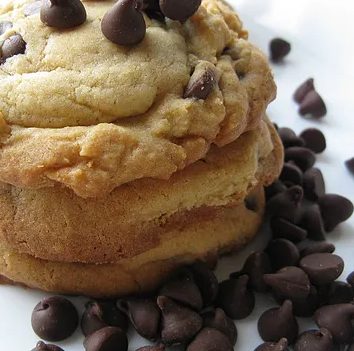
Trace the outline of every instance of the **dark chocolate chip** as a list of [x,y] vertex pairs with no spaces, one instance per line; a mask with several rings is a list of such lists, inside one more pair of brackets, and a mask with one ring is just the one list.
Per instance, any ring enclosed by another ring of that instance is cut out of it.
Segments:
[[352,287],[354,290],[354,271],[352,272],[348,275],[346,279],[347,281]]
[[102,32],[107,39],[116,44],[124,46],[129,46],[138,44],[144,39],[146,31],[146,24],[142,12],[143,5],[142,0],[118,0],[106,13],[103,18],[101,24],[101,28]]
[[119,300],[117,303],[117,308],[128,316],[135,329],[139,334],[145,338],[153,341],[157,339],[158,335],[158,331],[160,320],[160,312],[156,302],[150,299],[144,298],[131,298],[124,300]]
[[313,78],[309,78],[297,88],[294,94],[294,99],[297,103],[301,103],[305,97],[310,91],[315,90],[314,85],[314,80]]
[[159,0],[143,0],[143,7],[144,11],[159,12],[161,12],[159,4]]
[[299,225],[306,230],[308,234],[308,238],[317,241],[325,241],[325,233],[322,219],[319,207],[316,203],[315,205],[310,206],[303,211]]
[[179,21],[183,23],[195,13],[198,9],[201,3],[201,0],[159,0],[160,8],[162,13],[167,17],[173,20]]
[[265,274],[263,278],[267,285],[268,285],[275,291],[276,295],[283,299],[288,299],[294,301],[302,302],[306,301],[309,295],[310,291],[310,282],[308,277],[306,273],[301,269],[297,267],[293,267],[285,267],[273,274]]
[[224,334],[217,330],[212,328],[203,328],[189,345],[186,351],[233,351],[233,346],[229,342],[227,338]]
[[201,315],[203,319],[203,326],[205,327],[217,329],[221,332],[226,335],[231,345],[233,346],[236,344],[238,333],[235,324],[232,319],[229,318],[222,309],[218,308],[214,311],[210,311],[202,313]]
[[159,291],[158,295],[169,297],[179,303],[183,304],[196,310],[201,310],[203,306],[203,300],[199,289],[197,285],[195,284],[192,273],[189,269],[183,269],[169,279],[162,287]]
[[280,307],[276,307],[269,309],[263,313],[260,317],[258,321],[258,330],[259,334],[264,341],[272,342],[276,342],[283,337],[287,339],[290,345],[294,342],[298,334],[298,324],[296,319],[293,315],[292,306],[292,301],[286,300]]
[[282,218],[291,222],[295,224],[296,218],[297,220],[299,207],[303,197],[303,189],[299,186],[292,186],[286,190],[273,196],[268,202],[267,207],[268,211],[274,216]]
[[105,327],[91,334],[84,339],[84,346],[86,351],[128,351],[128,340],[126,335],[124,331],[119,328],[115,327]]
[[249,276],[243,275],[237,279],[232,279],[226,280],[220,283],[219,288],[219,292],[215,304],[218,307],[222,308],[228,316],[234,319],[238,320],[243,319],[249,316],[253,310],[255,305],[255,297],[252,291],[248,287]]
[[24,53],[26,49],[26,42],[25,42],[20,34],[15,34],[8,37],[10,38],[5,39],[2,45],[1,50],[1,61],[3,62],[7,59],[13,56]]
[[56,345],[50,344],[45,344],[44,342],[40,341],[36,344],[36,347],[31,351],[64,351],[63,349]]
[[284,267],[291,266],[297,266],[300,260],[300,254],[298,249],[296,245],[290,241],[285,239],[273,239],[268,245],[265,250],[269,257],[271,262],[271,265],[274,271],[278,271],[280,269]]
[[292,129],[285,127],[281,128],[279,128],[278,131],[279,136],[283,144],[284,148],[287,148],[297,146],[304,146],[304,141],[296,135],[296,134]]
[[30,3],[23,8],[23,11],[26,17],[40,13],[40,11],[42,4],[42,0],[38,1],[37,1]]
[[319,197],[323,196],[325,193],[325,185],[323,176],[321,171],[317,168],[309,168],[303,175],[303,184],[304,194],[307,199],[311,201],[317,201]]
[[306,239],[307,235],[307,231],[302,228],[284,219],[277,217],[272,217],[270,220],[270,226],[272,231],[273,237],[274,238],[281,238],[286,239],[294,243],[297,243]]
[[294,351],[331,351],[333,344],[333,339],[330,331],[324,328],[320,328],[319,330],[310,330],[306,331],[299,335],[294,346]]
[[203,303],[204,307],[209,306],[213,303],[217,295],[218,291],[218,281],[213,271],[208,268],[203,262],[197,262],[190,267],[193,274],[194,280],[197,285],[198,286],[203,299]]
[[231,279],[236,279],[245,274],[249,276],[249,280],[248,283],[249,287],[255,291],[264,293],[269,290],[267,286],[263,280],[263,274],[273,273],[268,255],[262,251],[257,251],[250,254],[244,263],[243,267],[239,272],[231,273],[230,276]]
[[306,115],[310,115],[316,118],[320,118],[325,116],[327,112],[326,106],[323,100],[319,94],[314,90],[310,90],[303,99],[300,105],[299,111],[300,115],[304,116]]
[[100,329],[105,327],[110,326],[118,327],[125,331],[127,330],[128,326],[128,321],[126,315],[118,309],[114,302],[101,302],[89,301],[85,307],[86,307],[81,319],[81,329],[84,335],[86,336]]
[[335,246],[331,243],[323,241],[324,242],[320,242],[312,244],[306,247],[300,251],[301,258],[312,254],[319,253],[333,253],[335,250]]
[[84,6],[80,0],[44,0],[40,9],[40,18],[42,22],[46,25],[50,27],[60,28],[64,29],[71,28],[78,26],[82,24],[86,21],[86,11]]
[[279,179],[284,182],[289,182],[293,184],[294,185],[302,185],[303,181],[303,175],[301,169],[294,164],[287,162],[289,163],[285,163],[280,174]]
[[291,49],[291,44],[285,40],[281,38],[275,38],[271,40],[270,45],[270,57],[273,62],[278,62],[282,60],[286,56],[290,53]]
[[300,262],[300,266],[308,275],[312,283],[317,286],[325,285],[331,283],[340,276],[343,271],[344,267],[344,263],[342,258],[334,254],[326,253],[317,253],[315,254],[309,255],[302,258]]
[[324,306],[318,309],[314,315],[314,319],[317,325],[321,328],[325,328],[329,330],[332,335],[333,339],[336,343],[340,345],[344,344],[348,344],[353,341],[354,334],[351,320],[354,318],[354,304],[339,304],[335,305]]
[[158,344],[160,345],[152,346],[148,346],[142,347],[136,350],[137,351],[165,351],[166,348],[164,344]]
[[1,21],[0,24],[0,35],[4,34],[6,31],[12,28],[13,24],[11,21]]
[[190,78],[189,82],[184,92],[184,99],[190,98],[203,99],[203,100],[207,99],[211,92],[213,88],[217,83],[217,81],[214,72],[209,68],[202,67],[198,68],[198,65]]
[[354,298],[353,291],[351,285],[345,282],[340,281],[336,281],[332,284],[331,285],[331,289],[325,294],[321,294],[320,298],[323,305],[333,305],[337,304],[350,303],[353,299]]
[[254,351],[289,351],[288,347],[288,343],[286,338],[281,338],[277,343],[267,342],[264,343],[258,346]]
[[265,189],[265,194],[267,201],[274,196],[286,190],[287,189],[285,185],[283,183],[278,180],[277,180],[267,187],[263,188]]
[[199,332],[202,327],[203,323],[201,316],[191,309],[183,306],[164,296],[159,296],[157,299],[157,303],[162,312],[161,331],[161,341],[167,345],[173,345],[184,344],[195,336]]
[[312,317],[320,305],[320,302],[317,291],[315,287],[311,285],[310,290],[310,292],[306,300],[306,301],[301,302],[295,301],[293,303],[293,313],[295,316],[302,317]]
[[350,172],[350,173],[354,175],[354,157],[345,161],[345,164],[347,168]]
[[305,142],[305,147],[310,149],[311,150],[315,153],[322,153],[326,148],[326,139],[324,135],[319,129],[313,128],[310,128],[303,130],[300,135],[300,136]]
[[342,196],[335,194],[326,194],[318,199],[318,204],[320,208],[322,218],[324,223],[324,227],[327,232],[333,231],[338,224],[342,222],[347,220],[353,213],[353,203],[348,199]]
[[45,298],[36,305],[32,313],[31,319],[32,327],[35,333],[41,338],[48,341],[60,341],[65,339],[72,335],[78,326],[79,318],[77,310],[71,302],[64,298],[56,296],[53,296]]
[[316,160],[315,154],[309,149],[304,147],[291,147],[286,149],[284,153],[285,161],[294,161],[297,166],[304,172],[309,169],[313,166]]

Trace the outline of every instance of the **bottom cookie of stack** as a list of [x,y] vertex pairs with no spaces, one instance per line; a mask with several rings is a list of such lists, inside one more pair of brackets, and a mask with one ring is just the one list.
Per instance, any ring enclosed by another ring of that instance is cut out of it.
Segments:
[[119,187],[106,197],[98,199],[83,199],[63,188],[47,188],[35,190],[26,190],[0,184],[0,273],[13,282],[35,288],[69,294],[81,294],[96,297],[111,297],[152,290],[160,284],[171,270],[194,261],[215,259],[221,254],[235,251],[248,243],[257,232],[262,221],[264,209],[263,186],[269,184],[278,177],[283,160],[283,154],[279,139],[273,126],[266,117],[258,129],[246,133],[232,144],[222,148],[212,147],[205,160],[196,162],[167,180],[142,180]]

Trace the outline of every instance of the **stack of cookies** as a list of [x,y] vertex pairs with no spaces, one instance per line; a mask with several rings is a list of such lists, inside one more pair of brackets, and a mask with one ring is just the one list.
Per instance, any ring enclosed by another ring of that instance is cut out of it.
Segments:
[[[266,57],[247,40],[247,33],[237,15],[226,3],[217,0],[191,1],[188,8],[169,7],[169,0],[140,2],[133,0],[79,2],[72,0],[62,2],[15,0],[0,8],[0,40],[1,54],[0,79],[0,271],[5,281],[50,291],[99,297],[116,296],[155,289],[172,269],[198,260],[214,261],[219,255],[239,250],[256,234],[262,221],[265,206],[263,188],[278,177],[283,161],[283,151],[277,133],[265,114],[266,107],[275,98],[276,89]],[[122,17],[130,26],[122,25]]]

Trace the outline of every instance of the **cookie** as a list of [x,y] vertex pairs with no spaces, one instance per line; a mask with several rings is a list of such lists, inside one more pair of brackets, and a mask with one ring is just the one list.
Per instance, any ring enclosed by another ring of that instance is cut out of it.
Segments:
[[221,148],[213,146],[205,158],[176,173],[168,180],[142,179],[120,186],[104,197],[93,199],[85,199],[78,196],[70,189],[60,187],[44,188],[32,190],[19,188],[4,184],[0,184],[0,232],[11,247],[18,252],[53,261],[93,263],[115,263],[124,258],[130,258],[159,246],[177,230],[183,232],[187,226],[205,217],[217,217],[219,206],[233,206],[242,202],[250,189],[259,184],[264,185],[270,184],[279,175],[283,159],[281,143],[272,124],[266,118],[257,129],[244,134],[234,142]]
[[263,188],[260,184],[249,195],[256,205],[256,210],[248,210],[244,203],[234,207],[220,206],[217,210],[218,216],[214,218],[208,216],[201,218],[196,222],[192,222],[181,232],[177,228],[169,234],[159,246],[139,255],[129,259],[124,259],[114,264],[104,264],[100,265],[90,264],[57,262],[38,259],[26,254],[22,254],[10,247],[1,236],[0,241],[0,271],[2,275],[19,284],[48,291],[69,294],[87,295],[94,297],[109,297],[126,295],[131,293],[151,291],[158,287],[171,271],[179,266],[191,263],[198,259],[203,260],[209,260],[220,254],[234,252],[245,246],[256,234],[262,222],[265,205]]
[[[9,4],[0,6],[0,22],[12,23],[1,28],[0,43],[3,53],[0,72],[0,181],[17,187],[34,189],[65,186],[84,198],[104,196],[120,185],[142,178],[169,179],[174,173],[205,157],[212,145],[224,146],[236,140],[245,132],[256,127],[263,116],[267,105],[275,98],[276,89],[266,57],[247,40],[247,35],[238,16],[229,6],[218,0],[204,0],[193,16],[183,23],[171,20],[158,21],[143,13],[147,32],[141,42],[129,47],[116,44],[106,38],[101,31],[101,20],[116,1],[87,1],[83,3],[87,18],[82,24],[66,30],[50,27],[41,21],[37,6],[31,0],[14,0]],[[192,93],[196,77],[202,77],[205,72],[214,78],[208,96]],[[9,38],[16,38],[17,47],[9,47]]]

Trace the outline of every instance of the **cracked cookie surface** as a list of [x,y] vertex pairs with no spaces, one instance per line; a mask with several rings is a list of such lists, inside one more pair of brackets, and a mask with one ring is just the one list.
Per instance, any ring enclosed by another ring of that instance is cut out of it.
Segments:
[[[128,48],[117,45],[104,38],[100,26],[103,15],[115,1],[86,1],[87,22],[67,31],[47,27],[40,21],[38,12],[28,10],[28,6],[39,7],[28,0],[16,0],[0,7],[0,22],[11,22],[12,26],[5,26],[0,39],[0,47],[10,36],[20,34],[26,44],[25,52],[6,59],[0,66],[0,181],[24,188],[37,188],[51,186],[59,182],[83,197],[103,196],[122,184],[141,178],[154,178],[167,179],[175,172],[204,157],[212,144],[223,146],[237,139],[243,132],[256,127],[268,104],[275,96],[275,86],[267,60],[259,50],[247,41],[247,35],[236,13],[221,1],[205,0],[195,14],[183,24],[167,19],[161,23],[144,15],[147,27],[145,38],[140,44]],[[201,66],[212,70],[217,82],[206,99],[182,98],[192,73]]]

